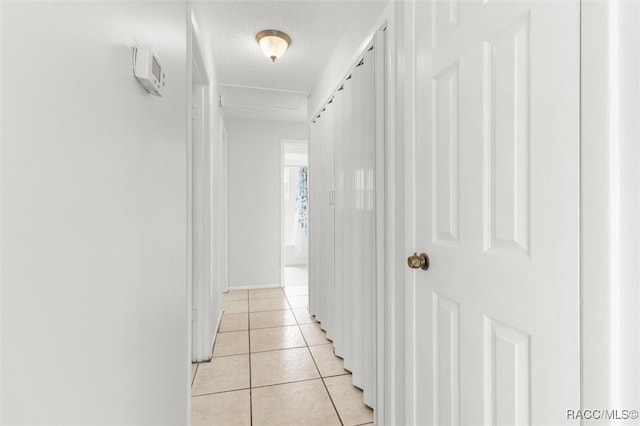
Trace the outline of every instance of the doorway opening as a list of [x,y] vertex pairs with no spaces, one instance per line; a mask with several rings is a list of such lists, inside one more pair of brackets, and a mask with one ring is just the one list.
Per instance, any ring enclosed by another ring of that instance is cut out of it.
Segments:
[[191,289],[191,362],[207,361],[211,359],[212,346],[216,331],[213,307],[218,299],[219,289],[215,287],[212,278],[212,220],[213,216],[212,201],[212,152],[211,140],[212,130],[209,118],[211,114],[210,85],[205,59],[194,24],[191,24],[191,116],[190,137],[188,149],[188,239],[189,285]]
[[308,287],[309,255],[308,184],[308,142],[297,140],[282,140],[281,145],[281,287],[295,287],[305,294]]

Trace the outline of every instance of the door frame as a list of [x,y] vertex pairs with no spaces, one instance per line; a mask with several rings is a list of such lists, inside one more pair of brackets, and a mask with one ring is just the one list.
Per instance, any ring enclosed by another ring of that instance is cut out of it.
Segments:
[[[211,305],[207,302],[210,298],[211,285],[205,285],[204,280],[211,282],[212,259],[210,255],[210,245],[212,238],[211,207],[212,188],[206,194],[203,190],[205,182],[210,180],[210,175],[205,172],[211,168],[211,155],[206,155],[206,141],[211,141],[211,127],[208,118],[210,114],[209,74],[199,39],[198,31],[194,16],[190,10],[188,30],[188,113],[191,118],[195,110],[201,117],[202,128],[199,132],[194,132],[193,119],[188,121],[187,178],[187,236],[188,244],[187,267],[189,303],[189,318],[191,357],[190,362],[210,360],[212,343],[208,338],[211,334]],[[201,147],[202,163],[198,166],[193,162],[197,146]],[[193,137],[201,137],[196,142]],[[199,94],[194,99],[194,92]]]
[[287,145],[305,147],[307,151],[307,168],[309,164],[309,140],[287,139],[281,139],[280,144],[280,177],[279,181],[280,187],[280,209],[279,213],[280,217],[280,287],[285,287],[284,279],[285,271],[284,260],[285,256],[284,241],[284,231],[285,227],[284,220],[284,190],[283,183],[284,179],[285,155],[285,148]]
[[228,222],[228,138],[225,122],[222,115],[220,118],[220,136],[222,156],[222,198],[221,200],[223,204],[222,215],[222,223],[220,228],[222,241],[222,259],[221,266],[222,292],[229,292],[228,279]]
[[637,361],[640,356],[640,315],[637,311],[640,295],[638,288],[639,273],[636,265],[640,252],[637,233],[640,226],[640,208],[637,195],[640,191],[640,175],[636,170],[640,149],[636,147],[640,132],[636,122],[640,107],[637,97],[637,75],[640,64],[636,49],[631,42],[638,37],[637,20],[640,13],[640,6],[634,3],[613,0],[587,1],[581,2],[581,300],[582,408],[639,409],[637,402],[640,397],[640,390],[635,380],[640,372]]

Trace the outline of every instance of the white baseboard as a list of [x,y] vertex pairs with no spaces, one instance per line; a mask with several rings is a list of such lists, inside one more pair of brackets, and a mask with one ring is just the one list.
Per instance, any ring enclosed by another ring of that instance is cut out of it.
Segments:
[[295,267],[308,266],[309,262],[309,260],[307,259],[302,259],[298,260],[293,260],[289,262],[285,262],[284,267]]
[[284,287],[278,283],[273,283],[275,284],[259,284],[247,285],[235,286],[229,285],[228,287],[228,291],[239,290],[245,290],[262,289],[275,288],[279,288]]
[[213,348],[214,348],[218,333],[218,332],[224,311],[221,309],[216,323],[214,337],[213,336],[213,341],[211,344],[211,354],[213,354]]

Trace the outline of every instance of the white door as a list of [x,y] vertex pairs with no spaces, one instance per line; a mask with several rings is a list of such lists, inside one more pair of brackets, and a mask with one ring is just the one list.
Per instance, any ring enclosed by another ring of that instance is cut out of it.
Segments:
[[580,408],[579,239],[579,1],[551,1],[453,0],[432,2],[416,1],[409,16],[415,31],[415,146],[407,156],[407,173],[415,173],[407,192],[408,251],[427,252],[431,265],[427,271],[407,269],[409,339],[408,388],[408,423],[423,425],[555,425],[567,422],[567,410]]

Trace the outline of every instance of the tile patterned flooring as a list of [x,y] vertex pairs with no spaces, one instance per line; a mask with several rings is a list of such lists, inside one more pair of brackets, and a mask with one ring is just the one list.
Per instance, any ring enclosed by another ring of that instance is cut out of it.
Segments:
[[334,355],[332,345],[318,324],[306,309],[307,303],[306,287],[296,286],[283,288],[240,291],[232,291],[224,295],[223,315],[210,363],[193,364],[192,401],[192,426],[217,425],[292,426],[373,425],[373,411],[362,403],[362,391],[351,384],[351,374],[343,368],[342,360]]

